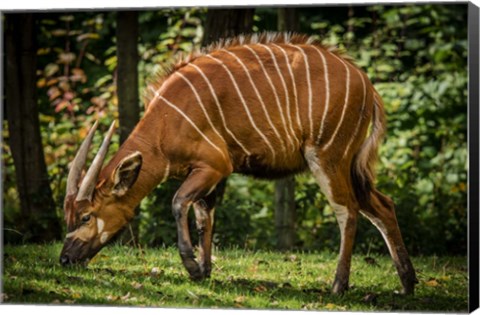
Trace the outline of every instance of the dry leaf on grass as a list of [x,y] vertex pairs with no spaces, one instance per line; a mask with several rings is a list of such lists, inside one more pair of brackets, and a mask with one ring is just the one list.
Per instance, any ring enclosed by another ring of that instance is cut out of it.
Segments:
[[267,291],[267,288],[266,287],[262,285],[259,285],[255,287],[254,290],[254,291],[259,292],[263,292]]
[[154,277],[156,277],[163,276],[164,272],[165,271],[157,267],[153,267],[150,272],[150,275]]
[[130,284],[132,285],[134,289],[138,290],[143,288],[143,284],[142,284],[138,282],[134,281]]
[[425,282],[426,285],[430,287],[436,287],[440,284],[438,282],[435,278],[431,278],[431,279],[428,280],[430,281]]
[[246,298],[245,296],[237,296],[234,300],[235,303],[240,304],[244,302],[245,302]]

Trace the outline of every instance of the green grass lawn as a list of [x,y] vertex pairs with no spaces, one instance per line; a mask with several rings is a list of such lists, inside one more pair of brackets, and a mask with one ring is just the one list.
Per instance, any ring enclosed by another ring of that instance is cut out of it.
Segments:
[[466,257],[414,257],[413,262],[420,282],[413,297],[399,296],[400,283],[390,257],[384,256],[374,256],[366,257],[358,254],[353,257],[349,291],[342,296],[331,295],[330,291],[337,260],[336,253],[318,253],[247,251],[238,249],[218,250],[214,253],[215,259],[211,278],[202,282],[191,282],[175,248],[140,249],[115,245],[104,249],[94,258],[87,268],[62,268],[57,261],[62,244],[50,245],[4,246],[3,303],[44,304],[123,305],[166,307],[278,309],[372,311],[406,310],[413,311],[445,311],[466,312],[468,304],[468,277]]

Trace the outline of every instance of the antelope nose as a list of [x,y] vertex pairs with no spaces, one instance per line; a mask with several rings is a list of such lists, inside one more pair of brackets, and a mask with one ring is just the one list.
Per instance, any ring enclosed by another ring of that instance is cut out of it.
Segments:
[[64,266],[70,263],[70,259],[68,255],[62,255],[60,258],[60,262],[62,266]]

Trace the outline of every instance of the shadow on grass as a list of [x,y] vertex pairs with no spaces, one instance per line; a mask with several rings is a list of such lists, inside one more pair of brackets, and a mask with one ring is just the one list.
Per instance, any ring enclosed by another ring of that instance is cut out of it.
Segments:
[[429,292],[420,289],[415,296],[401,296],[379,284],[363,286],[359,282],[342,296],[330,294],[331,284],[321,280],[313,284],[303,286],[280,279],[271,281],[243,276],[228,276],[223,272],[213,271],[213,277],[196,283],[190,280],[181,265],[172,264],[157,275],[153,275],[147,270],[141,270],[141,265],[133,271],[130,264],[119,268],[104,267],[102,263],[90,265],[87,269],[78,267],[62,268],[47,254],[39,255],[35,265],[30,265],[27,256],[24,263],[19,263],[23,258],[12,259],[7,252],[4,268],[4,291],[8,297],[5,303],[66,304],[70,303],[86,305],[117,305],[171,307],[220,308],[291,309],[291,301],[300,301],[295,309],[337,310],[410,311],[414,310],[443,311],[466,311],[467,305],[463,298],[456,296],[450,296],[443,291]]

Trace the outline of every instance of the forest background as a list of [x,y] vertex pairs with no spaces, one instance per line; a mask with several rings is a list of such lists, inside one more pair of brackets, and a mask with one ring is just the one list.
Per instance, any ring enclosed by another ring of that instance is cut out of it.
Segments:
[[[8,13],[3,21],[5,33],[5,100],[2,150],[3,218],[4,243],[13,244],[61,240],[65,234],[62,209],[68,166],[86,133],[95,120],[99,120],[103,132],[114,119],[119,119],[119,133],[114,136],[110,154],[114,153],[143,112],[142,94],[148,81],[178,53],[187,53],[221,36],[219,30],[238,33],[237,25],[247,32],[291,30],[315,36],[324,43],[342,47],[368,75],[385,101],[388,121],[388,134],[381,148],[378,169],[378,187],[395,201],[399,223],[408,251],[414,255],[467,255],[467,4],[408,4],[393,6],[316,6],[288,8],[266,7],[221,10],[204,8],[165,9],[137,11],[48,12],[18,15]],[[237,175],[231,176],[226,183],[224,193],[216,209],[214,243],[216,247],[236,247],[252,249],[288,248],[302,250],[338,250],[340,235],[334,214],[311,175],[303,174],[282,182],[268,182]],[[170,210],[171,200],[179,182],[171,181],[158,188],[141,203],[131,229],[123,238],[124,243],[136,242],[149,247],[176,245],[175,222]],[[360,220],[355,251],[387,253],[387,249],[377,230],[366,220]],[[282,207],[290,220],[284,225],[278,214]],[[97,133],[92,147],[98,147],[102,139],[102,132]],[[135,70],[134,74],[119,75],[126,67]],[[34,52],[29,60],[26,56],[18,51]],[[279,236],[291,235],[279,243]],[[120,84],[131,89],[119,89]]]

